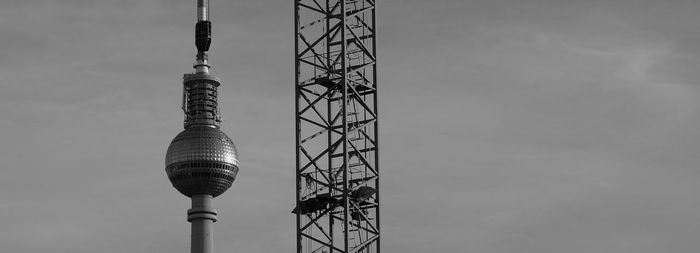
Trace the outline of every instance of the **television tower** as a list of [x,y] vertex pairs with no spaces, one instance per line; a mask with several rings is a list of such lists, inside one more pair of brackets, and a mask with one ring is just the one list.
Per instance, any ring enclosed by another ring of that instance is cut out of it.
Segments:
[[379,155],[375,8],[376,0],[295,0],[295,92],[296,154],[296,206],[292,212],[296,214],[296,252],[329,253],[361,253],[380,252]]
[[237,174],[239,167],[237,152],[233,142],[219,127],[221,121],[217,99],[220,80],[209,73],[209,68],[207,52],[211,42],[211,24],[208,11],[209,4],[207,0],[197,0],[197,22],[195,28],[195,43],[197,50],[196,61],[194,65],[195,73],[183,75],[183,85],[182,109],[184,113],[184,130],[175,137],[168,148],[165,161],[167,175],[173,186],[181,193],[191,198],[192,206],[187,213],[187,219],[191,224],[191,253],[213,253],[213,224],[217,219],[217,213],[212,206],[212,199],[226,191],[232,184]]

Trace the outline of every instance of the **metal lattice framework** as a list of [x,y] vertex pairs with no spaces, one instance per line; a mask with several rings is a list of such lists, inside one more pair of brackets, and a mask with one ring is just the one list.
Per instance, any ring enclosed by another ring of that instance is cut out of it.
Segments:
[[296,205],[297,252],[343,252],[380,252],[379,199],[379,173],[376,51],[375,0],[295,0],[296,134]]

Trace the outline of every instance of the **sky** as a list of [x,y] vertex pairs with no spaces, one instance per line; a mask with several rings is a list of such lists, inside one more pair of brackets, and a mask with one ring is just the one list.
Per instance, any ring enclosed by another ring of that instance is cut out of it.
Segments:
[[[384,252],[549,253],[622,253],[695,252],[700,246],[700,157],[696,154],[700,148],[700,1],[597,0],[377,0],[382,219],[382,245]],[[181,74],[190,72],[194,57],[195,0],[28,0],[0,2],[0,193],[0,245],[5,252],[81,253],[86,252],[189,252],[189,230],[185,215],[190,203],[171,186],[164,172],[164,154],[172,138],[182,129]],[[213,39],[210,56],[213,74],[221,78],[220,97],[224,130],[237,144],[242,168],[233,187],[214,201],[220,219],[215,225],[215,252],[294,252],[294,198],[294,68],[293,1],[267,0],[212,1]]]

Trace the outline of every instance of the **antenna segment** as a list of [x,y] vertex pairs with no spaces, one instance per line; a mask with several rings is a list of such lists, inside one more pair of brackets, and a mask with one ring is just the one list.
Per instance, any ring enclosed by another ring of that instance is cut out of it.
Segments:
[[195,69],[197,70],[197,73],[208,73],[210,67],[207,63],[208,59],[207,52],[209,49],[211,42],[211,23],[209,20],[209,0],[197,0],[197,21],[195,28],[195,44],[198,51],[196,59]]

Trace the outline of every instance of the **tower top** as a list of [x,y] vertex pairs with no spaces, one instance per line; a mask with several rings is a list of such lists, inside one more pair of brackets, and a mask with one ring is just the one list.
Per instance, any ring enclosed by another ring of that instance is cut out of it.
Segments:
[[221,121],[218,100],[218,88],[221,84],[221,80],[210,74],[206,54],[211,40],[210,25],[208,18],[208,0],[197,0],[198,20],[195,29],[195,41],[198,52],[197,61],[194,65],[196,72],[183,75],[183,85],[182,108],[184,115],[184,130],[173,139],[166,154],[166,172],[174,187],[183,194],[189,197],[200,195],[207,195],[215,197],[226,191],[232,184],[238,172],[238,155],[233,141],[219,128]]

